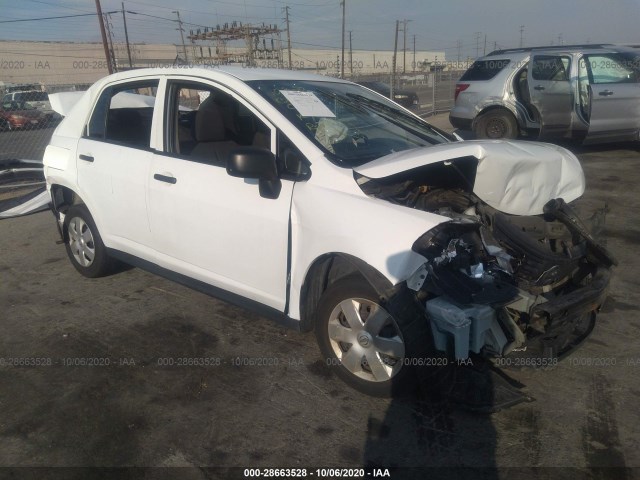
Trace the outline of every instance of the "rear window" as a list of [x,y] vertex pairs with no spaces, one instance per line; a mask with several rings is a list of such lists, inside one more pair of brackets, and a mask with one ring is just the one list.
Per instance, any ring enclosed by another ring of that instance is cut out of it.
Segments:
[[489,80],[493,78],[511,62],[507,59],[492,59],[490,60],[476,60],[471,66],[463,75],[460,79],[460,81],[476,81]]

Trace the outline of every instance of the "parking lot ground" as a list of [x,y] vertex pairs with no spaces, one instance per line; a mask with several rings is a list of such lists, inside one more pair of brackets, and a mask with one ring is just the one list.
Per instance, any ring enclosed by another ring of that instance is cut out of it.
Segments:
[[[506,370],[507,375],[521,383],[532,401],[490,415],[470,413],[450,405],[425,402],[422,395],[401,399],[372,399],[348,388],[325,367],[312,334],[300,334],[243,310],[137,269],[128,269],[109,277],[90,280],[78,275],[67,259],[50,212],[0,221],[0,318],[3,334],[0,339],[0,466],[220,466],[269,467],[447,466],[525,467],[640,467],[640,379],[640,195],[640,150],[637,145],[612,145],[605,147],[575,148],[586,172],[587,190],[582,203],[589,209],[608,204],[607,228],[608,246],[620,261],[611,284],[610,295],[593,333],[583,346],[558,366],[544,370]],[[640,470],[605,470],[600,478],[634,478]],[[193,478],[207,478],[206,474],[195,469]]]

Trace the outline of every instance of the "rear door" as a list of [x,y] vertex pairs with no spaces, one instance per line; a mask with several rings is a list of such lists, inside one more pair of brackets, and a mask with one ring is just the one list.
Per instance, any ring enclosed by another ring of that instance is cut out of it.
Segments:
[[584,56],[589,82],[589,93],[590,103],[588,139],[592,140],[600,138],[634,138],[640,126],[640,64],[638,55],[630,53],[595,53]]
[[155,109],[155,96],[159,81],[156,77],[151,79],[117,83],[106,87],[99,96],[78,146],[77,170],[80,193],[94,219],[107,246],[136,255],[141,255],[150,242],[150,229],[147,212],[146,190],[148,173],[153,155],[150,146],[153,113]]
[[567,55],[553,54],[541,52],[532,56],[528,73],[528,85],[531,103],[539,113],[541,128],[540,137],[555,137],[570,135],[573,102],[573,97],[569,74],[571,66],[571,58]]

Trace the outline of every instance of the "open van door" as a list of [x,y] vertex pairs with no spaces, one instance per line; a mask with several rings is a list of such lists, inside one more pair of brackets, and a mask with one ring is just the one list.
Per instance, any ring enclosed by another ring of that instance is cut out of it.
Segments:
[[528,85],[531,103],[540,116],[540,137],[561,137],[570,135],[573,101],[569,72],[571,64],[570,56],[542,52],[532,55],[528,72]]
[[640,128],[640,56],[633,52],[622,52],[618,53],[596,53],[586,55],[580,62],[585,61],[589,82],[589,96],[590,100],[589,125],[586,141],[593,141],[633,140],[637,139]]

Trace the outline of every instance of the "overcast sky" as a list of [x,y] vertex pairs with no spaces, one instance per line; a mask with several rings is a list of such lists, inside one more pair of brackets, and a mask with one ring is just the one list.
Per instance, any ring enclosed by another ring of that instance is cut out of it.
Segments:
[[[353,49],[393,49],[395,20],[409,19],[407,26],[407,48],[412,50],[414,34],[417,50],[445,51],[448,60],[457,60],[459,43],[461,57],[475,56],[477,45],[482,54],[487,42],[487,52],[495,47],[518,47],[520,42],[520,26],[524,24],[523,45],[537,45],[608,42],[617,43],[640,43],[640,0],[538,0],[532,1],[510,0],[453,0],[436,2],[413,0],[346,0],[346,30],[353,30]],[[186,30],[238,20],[244,22],[277,24],[284,28],[283,7],[289,5],[293,48],[340,47],[341,21],[342,12],[339,0],[196,0],[125,0],[125,9],[138,14],[127,14],[130,42],[180,43],[179,33],[176,29],[174,10],[179,9]],[[0,39],[98,41],[100,37],[96,16],[63,19],[6,23],[0,23]],[[0,0],[0,21],[96,12],[94,0]],[[115,42],[125,41],[120,13],[110,15]],[[104,12],[121,10],[121,0],[101,0]],[[402,49],[403,37],[401,33],[398,46]]]

